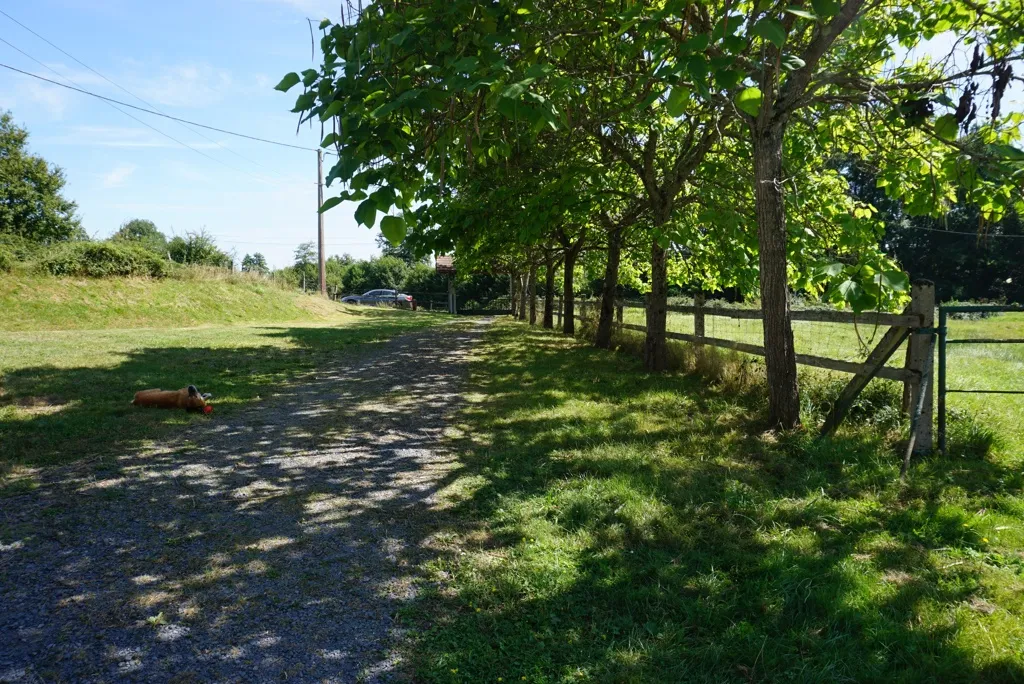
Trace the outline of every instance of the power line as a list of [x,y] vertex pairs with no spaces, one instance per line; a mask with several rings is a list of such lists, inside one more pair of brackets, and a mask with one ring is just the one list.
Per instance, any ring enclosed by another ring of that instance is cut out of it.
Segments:
[[[318,148],[306,147],[257,137],[203,124],[162,113],[158,111],[141,107],[108,97],[77,87],[72,86],[1,63],[1,67],[17,73],[102,100],[164,118],[209,130],[241,138],[274,145],[306,151],[317,151]],[[325,149],[324,154],[337,154]]]
[[[135,116],[121,109],[110,102],[106,102],[107,105],[159,134],[213,162],[221,164],[231,169],[240,171],[261,182],[269,182],[265,179],[262,179],[244,170],[227,164],[221,160],[217,159],[149,124]],[[36,63],[48,69],[60,77],[70,81],[69,79],[39,60],[33,57],[0,36],[0,41]],[[80,89],[41,77],[36,77],[56,85],[75,90]],[[22,71],[11,67],[7,67],[15,71]]]
[[[1,14],[30,33],[109,83],[154,110],[159,111],[156,106],[128,90],[57,45],[4,11],[0,9]],[[256,161],[248,158],[241,154],[224,146],[219,142],[183,123],[177,122],[184,128],[212,143],[224,150],[251,164],[259,166],[283,179],[284,177]]]

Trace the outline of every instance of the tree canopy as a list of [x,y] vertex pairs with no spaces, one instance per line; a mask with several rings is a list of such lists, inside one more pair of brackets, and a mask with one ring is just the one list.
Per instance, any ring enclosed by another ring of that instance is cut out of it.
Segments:
[[133,242],[160,255],[165,255],[167,251],[167,238],[157,227],[154,222],[146,219],[134,218],[123,223],[113,235],[111,240]]
[[27,146],[28,132],[15,124],[10,112],[0,112],[0,234],[9,234],[40,244],[48,244],[86,237],[76,214],[77,205],[61,195],[66,182],[63,170],[30,153]]
[[[322,145],[339,153],[326,181],[342,180],[347,187],[324,203],[324,212],[346,200],[357,202],[356,221],[379,229],[392,243],[407,239],[414,250],[454,248],[458,262],[522,273],[522,288],[561,261],[571,310],[571,278],[581,253],[596,251],[606,254],[606,283],[617,278],[621,260],[640,263],[648,291],[646,365],[654,371],[665,367],[665,306],[670,282],[701,288],[732,286],[761,297],[772,422],[794,427],[799,415],[789,295],[794,288],[860,310],[898,307],[908,291],[908,275],[878,247],[886,225],[873,204],[854,195],[835,159],[853,156],[872,169],[878,187],[912,216],[942,216],[958,199],[976,207],[982,222],[994,222],[1021,203],[1024,155],[1019,146],[1021,113],[1007,111],[1003,99],[1024,46],[1013,0],[911,0],[713,1],[476,0],[378,0],[352,21],[320,23],[322,66],[283,77],[279,91],[303,84],[293,109],[302,121],[319,120],[325,129]],[[953,50],[940,54],[927,43],[937,36],[955,36]]]

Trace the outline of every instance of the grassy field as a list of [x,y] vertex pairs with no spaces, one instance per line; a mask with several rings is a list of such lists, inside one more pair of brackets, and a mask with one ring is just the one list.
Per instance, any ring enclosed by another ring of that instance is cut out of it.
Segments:
[[591,350],[585,344],[513,323],[495,325],[474,364],[472,401],[453,430],[462,461],[461,475],[445,494],[449,503],[434,542],[440,556],[426,568],[437,586],[405,616],[413,625],[430,625],[419,633],[414,658],[423,679],[440,682],[988,681],[1024,681],[1024,444],[1018,422],[989,450],[985,431],[967,418],[953,421],[950,456],[915,461],[908,484],[897,481],[902,432],[862,423],[848,426],[833,440],[818,443],[808,433],[779,436],[765,431],[762,394],[711,389],[694,376],[644,374],[633,356]]
[[[435,324],[440,320],[430,314],[348,307],[272,288],[260,295],[258,287],[247,283],[195,283],[203,299],[181,294],[181,308],[167,310],[168,282],[111,280],[75,282],[51,278],[0,284],[8,295],[28,286],[35,294],[15,299],[13,331],[0,331],[0,489],[31,487],[33,468],[110,455],[164,434],[168,429],[195,421],[212,420],[257,401],[274,387],[367,345],[414,328]],[[135,391],[148,388],[177,389],[191,383],[214,395],[215,413],[210,417],[175,411],[144,411],[129,405]],[[47,330],[65,320],[60,314],[45,310],[40,301],[59,292],[76,293],[68,311],[85,311],[79,319],[68,313],[67,330]],[[219,321],[196,327],[180,327],[182,321]],[[117,326],[90,330],[76,329],[87,323]],[[212,309],[203,308],[206,297],[216,297]],[[248,315],[258,322],[237,323]],[[23,331],[34,320],[38,329]],[[155,327],[130,327],[141,322]],[[224,300],[214,296],[223,290]]]
[[[948,387],[952,389],[998,389],[1024,391],[1024,344],[990,345],[951,344],[948,348]],[[884,332],[885,328],[818,322],[794,321],[794,339],[797,352],[852,361],[862,361]],[[952,413],[967,411],[1000,434],[1003,448],[1021,450],[1024,446],[1024,395],[975,395],[950,393],[947,403]],[[1024,313],[1007,313],[981,320],[948,320],[948,339],[1024,339]],[[762,321],[708,316],[705,322],[707,336],[749,343],[763,346]],[[667,330],[693,334],[693,317],[670,311]],[[643,309],[626,309],[624,319],[626,323],[644,324]],[[889,365],[901,366],[906,358],[902,349],[890,359]],[[838,378],[848,379],[849,375],[835,374]]]
[[0,331],[22,331],[154,327],[181,327],[208,324],[326,320],[337,310],[327,301],[278,287],[269,281],[238,274],[228,277],[215,277],[211,274],[195,273],[193,279],[170,278],[159,280],[144,278],[75,279],[23,274],[0,276]]

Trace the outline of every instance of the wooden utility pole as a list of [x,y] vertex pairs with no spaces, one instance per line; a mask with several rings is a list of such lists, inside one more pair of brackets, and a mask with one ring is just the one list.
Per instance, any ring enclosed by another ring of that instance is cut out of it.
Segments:
[[323,215],[320,210],[323,204],[323,155],[322,150],[318,149],[318,209],[317,213],[318,219],[318,254],[319,276],[319,288],[321,296],[327,296],[326,277],[324,222]]

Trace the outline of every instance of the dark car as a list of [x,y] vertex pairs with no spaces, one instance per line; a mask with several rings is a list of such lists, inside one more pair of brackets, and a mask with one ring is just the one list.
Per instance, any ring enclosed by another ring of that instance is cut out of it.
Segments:
[[347,295],[340,300],[344,303],[381,306],[386,305],[404,308],[416,309],[416,303],[414,299],[411,295],[400,293],[394,290],[382,289],[375,289],[367,292],[361,295]]

